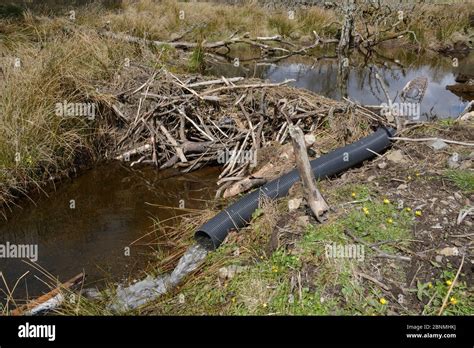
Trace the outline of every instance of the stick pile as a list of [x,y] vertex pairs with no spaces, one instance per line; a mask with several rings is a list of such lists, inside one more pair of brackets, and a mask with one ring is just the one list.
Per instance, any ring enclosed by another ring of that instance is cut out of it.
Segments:
[[279,83],[273,83],[239,77],[218,79],[199,76],[186,77],[178,76],[164,69],[153,71],[145,67],[135,67],[141,71],[129,74],[134,77],[121,87],[123,91],[115,94],[111,107],[121,126],[114,156],[117,160],[130,161],[132,166],[139,163],[150,163],[161,169],[176,167],[186,173],[212,163],[218,163],[224,166],[218,184],[227,186],[246,177],[255,165],[256,153],[271,142],[282,144],[290,140],[287,117],[306,133],[329,125],[325,121],[328,117],[335,137],[341,140],[350,141],[355,139],[347,138],[348,128],[353,128],[350,132],[354,138],[364,135],[353,129],[362,123],[369,124],[374,121],[361,109],[350,103],[331,100],[312,93],[287,86],[290,80]]

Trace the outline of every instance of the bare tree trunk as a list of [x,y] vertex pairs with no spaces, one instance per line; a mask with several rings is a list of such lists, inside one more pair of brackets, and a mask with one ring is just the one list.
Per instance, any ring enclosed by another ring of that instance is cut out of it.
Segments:
[[343,9],[344,13],[344,21],[338,46],[338,51],[347,57],[349,50],[349,48],[353,41],[354,20],[355,6],[355,0],[345,0]]
[[313,213],[317,220],[321,222],[321,218],[329,209],[329,207],[317,188],[315,184],[315,178],[311,168],[306,149],[303,131],[298,127],[290,124],[289,129],[289,133],[292,139],[294,149],[295,159],[303,185],[306,200]]

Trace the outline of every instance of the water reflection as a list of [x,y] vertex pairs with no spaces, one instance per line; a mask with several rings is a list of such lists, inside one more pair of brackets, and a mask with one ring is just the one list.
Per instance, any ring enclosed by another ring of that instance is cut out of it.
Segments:
[[219,76],[238,76],[257,77],[267,79],[273,82],[280,82],[286,79],[295,79],[293,86],[307,89],[334,99],[340,100],[347,95],[351,99],[366,105],[379,105],[387,100],[385,95],[371,68],[375,65],[387,87],[392,100],[399,95],[404,86],[411,80],[419,76],[426,76],[428,80],[428,86],[421,104],[422,119],[437,117],[439,118],[456,117],[464,108],[467,104],[467,100],[456,95],[446,89],[447,85],[455,84],[455,78],[457,74],[464,73],[469,70],[473,55],[459,59],[458,67],[453,66],[451,59],[446,57],[417,55],[411,52],[374,52],[370,58],[356,53],[351,54],[349,71],[343,85],[338,78],[338,59],[323,59],[315,62],[314,59],[296,57],[274,64],[244,64],[238,67],[228,64],[215,64],[208,68],[207,73]]

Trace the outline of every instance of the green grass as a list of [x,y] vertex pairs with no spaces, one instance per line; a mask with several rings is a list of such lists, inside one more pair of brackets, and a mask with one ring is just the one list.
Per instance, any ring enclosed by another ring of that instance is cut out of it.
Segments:
[[[451,268],[444,270],[439,278],[431,282],[424,283],[418,282],[417,285],[417,298],[426,304],[425,305],[423,313],[426,315],[438,315],[439,311],[448,292],[451,283],[454,279],[456,271]],[[463,315],[472,315],[472,310],[474,307],[474,297],[472,291],[467,286],[466,282],[458,280],[448,298],[447,306],[443,312],[443,315],[454,315],[458,316]]]
[[[397,241],[398,245],[408,245],[398,240],[409,238],[414,217],[413,213],[399,210],[391,204],[383,204],[383,198],[375,199],[366,202],[366,204],[352,207],[350,211],[321,225],[309,224],[292,249],[281,248],[269,255],[264,252],[268,237],[274,226],[270,221],[268,210],[264,209],[254,216],[254,221],[248,231],[243,231],[246,242],[230,241],[209,256],[204,267],[205,271],[195,276],[177,291],[162,298],[147,308],[156,314],[227,315],[351,315],[359,314],[368,315],[386,314],[390,301],[395,302],[395,299],[387,299],[388,304],[382,304],[380,300],[386,297],[379,288],[370,283],[362,282],[355,276],[355,272],[366,267],[375,254],[369,247],[365,247],[365,260],[345,258],[332,258],[326,256],[326,246],[335,243],[343,245],[356,243],[343,232],[348,229],[367,243],[383,241]],[[370,188],[363,185],[349,185],[335,190],[334,194],[342,200],[352,200],[352,192],[356,191],[363,198],[370,198]],[[240,266],[242,270],[229,280],[218,279],[217,268],[232,265]],[[379,246],[382,250],[392,253],[400,252],[388,243]],[[186,300],[185,304],[179,304],[177,300],[178,293],[184,295]],[[273,214],[281,214],[285,204],[279,204]],[[242,255],[231,257],[237,248],[246,251]],[[363,207],[369,208],[369,217],[363,212]],[[386,223],[390,217],[394,223]],[[392,271],[391,277],[399,276]]]
[[446,171],[445,176],[463,191],[467,193],[473,193],[474,191],[474,174],[472,171],[466,170],[450,170]]

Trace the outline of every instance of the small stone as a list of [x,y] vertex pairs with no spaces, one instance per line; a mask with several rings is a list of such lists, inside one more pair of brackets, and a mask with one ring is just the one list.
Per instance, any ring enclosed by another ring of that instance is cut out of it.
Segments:
[[296,222],[297,226],[304,227],[308,226],[310,219],[309,221],[309,216],[305,215],[301,216],[299,216],[296,220]]
[[433,226],[430,227],[433,229],[442,229],[443,228],[441,224],[439,223]]
[[456,247],[446,247],[442,249],[437,251],[438,256],[439,255],[448,256],[458,256],[459,254],[459,249]]
[[378,168],[383,169],[385,169],[387,167],[387,163],[386,162],[382,162],[378,164]]
[[400,184],[397,188],[397,190],[406,190],[408,187],[408,185],[404,184]]
[[441,150],[449,146],[448,145],[448,144],[443,141],[439,139],[438,139],[429,144],[430,148],[431,147],[436,151]]
[[449,168],[454,169],[459,167],[460,166],[459,159],[459,155],[457,154],[452,154],[448,159],[447,164]]
[[367,178],[368,183],[369,182],[371,182],[376,179],[376,176],[374,175],[370,176]]
[[459,201],[463,200],[462,199],[461,193],[460,195],[458,192],[455,192],[454,195],[455,199]]
[[387,159],[392,162],[397,163],[402,163],[406,162],[406,160],[401,150],[396,150],[391,152],[387,155]]
[[443,256],[441,255],[437,255],[435,258],[436,262],[438,263],[442,263],[443,259]]
[[240,273],[246,269],[246,267],[235,265],[231,265],[226,267],[221,267],[218,271],[219,278],[223,280],[230,279],[231,279],[238,273]]
[[87,288],[83,290],[83,293],[86,298],[93,299],[97,299],[101,298],[102,295],[101,294],[96,288]]
[[463,161],[459,167],[459,169],[464,170],[470,169],[472,166],[472,161],[470,160],[466,160],[464,161]]
[[474,224],[470,221],[466,220],[464,220],[464,222],[467,226],[472,227],[473,225]]
[[300,207],[303,200],[301,199],[303,198],[293,198],[295,199],[290,199],[288,202],[288,206],[289,212],[292,212],[296,210]]

